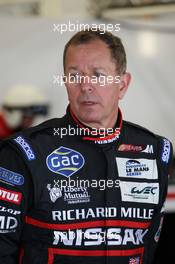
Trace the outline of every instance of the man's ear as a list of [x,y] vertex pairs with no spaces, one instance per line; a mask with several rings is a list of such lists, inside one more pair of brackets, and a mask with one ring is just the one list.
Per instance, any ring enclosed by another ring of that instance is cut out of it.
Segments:
[[131,81],[131,74],[128,72],[124,73],[124,74],[120,76],[119,89],[119,97],[117,97],[121,100],[124,96],[127,91],[129,85]]

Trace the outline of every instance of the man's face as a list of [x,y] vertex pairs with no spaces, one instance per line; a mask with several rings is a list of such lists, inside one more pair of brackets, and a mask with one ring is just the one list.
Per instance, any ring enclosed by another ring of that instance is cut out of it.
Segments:
[[78,82],[74,83],[67,82],[66,86],[71,109],[80,121],[91,126],[97,127],[97,128],[113,126],[116,120],[118,111],[118,102],[124,95],[127,89],[130,79],[130,75],[125,74],[120,77],[120,82],[118,83],[118,75],[115,62],[112,60],[110,50],[104,42],[100,40],[94,40],[88,43],[75,46],[71,46],[68,48],[65,60],[65,76],[72,76],[71,82],[77,78],[78,78]]

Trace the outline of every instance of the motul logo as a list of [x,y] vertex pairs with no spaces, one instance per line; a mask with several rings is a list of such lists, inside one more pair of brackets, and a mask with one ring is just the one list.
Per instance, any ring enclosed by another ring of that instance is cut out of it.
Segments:
[[20,204],[21,203],[22,195],[21,193],[8,190],[4,188],[0,188],[0,200],[2,200],[16,204]]

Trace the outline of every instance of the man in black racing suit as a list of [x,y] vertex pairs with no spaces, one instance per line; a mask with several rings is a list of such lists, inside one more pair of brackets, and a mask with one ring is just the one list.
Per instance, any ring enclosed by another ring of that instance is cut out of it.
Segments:
[[94,264],[148,264],[153,263],[154,255],[160,233],[163,217],[163,207],[167,191],[168,171],[172,153],[172,146],[168,139],[159,136],[137,125],[122,120],[122,115],[118,105],[118,100],[122,98],[126,91],[129,84],[130,74],[120,70],[121,78],[118,84],[107,84],[103,87],[97,83],[77,81],[77,75],[95,76],[99,79],[99,71],[101,76],[111,73],[111,77],[116,66],[111,57],[112,50],[109,40],[118,47],[118,52],[123,54],[124,52],[121,40],[106,32],[103,36],[99,31],[84,31],[76,34],[67,45],[65,49],[65,71],[66,75],[76,76],[76,83],[66,82],[70,104],[64,117],[59,119],[53,119],[33,128],[27,129],[2,143],[0,153],[0,264],[73,264],[77,263]]

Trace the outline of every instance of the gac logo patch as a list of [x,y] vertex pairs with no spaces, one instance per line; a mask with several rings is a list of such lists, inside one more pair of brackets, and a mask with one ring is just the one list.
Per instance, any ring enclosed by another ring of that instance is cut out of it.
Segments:
[[61,147],[55,150],[49,155],[47,156],[46,161],[47,166],[49,170],[55,173],[60,174],[66,177],[70,177],[71,176],[83,167],[85,162],[84,158],[81,153],[78,152],[72,149],[61,146]]

